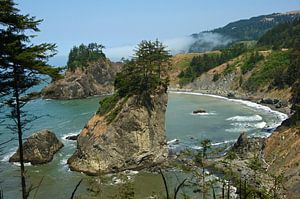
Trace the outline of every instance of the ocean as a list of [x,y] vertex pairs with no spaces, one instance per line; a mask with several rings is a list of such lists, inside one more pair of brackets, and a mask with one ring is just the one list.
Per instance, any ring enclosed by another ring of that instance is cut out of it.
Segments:
[[[227,99],[219,96],[205,95],[197,93],[169,92],[169,96],[166,117],[166,133],[170,150],[179,150],[187,148],[199,149],[199,144],[202,139],[210,139],[215,146],[234,143],[242,132],[246,132],[251,136],[269,136],[271,130],[278,126],[287,116],[281,112],[274,111],[267,107],[247,101]],[[58,100],[49,100],[39,99],[29,102],[23,109],[39,117],[40,118],[29,124],[30,130],[24,131],[24,137],[29,136],[33,132],[46,128],[52,130],[65,145],[55,156],[52,162],[44,165],[36,166],[26,165],[28,183],[35,185],[43,178],[42,184],[37,194],[37,198],[49,199],[56,198],[70,198],[73,190],[79,180],[83,178],[83,182],[79,188],[77,194],[86,196],[92,192],[86,191],[94,178],[81,173],[70,171],[67,164],[67,160],[76,148],[76,142],[64,139],[66,136],[78,134],[88,120],[95,112],[99,106],[99,101],[101,97],[92,97],[87,99],[69,100],[64,101]],[[20,198],[20,189],[19,166],[8,162],[9,157],[17,150],[17,140],[7,144],[0,153],[0,184],[4,193],[4,198],[8,199]],[[133,184],[137,198],[145,198],[153,193],[158,195],[164,192],[162,181],[160,175],[147,172],[136,172],[132,171],[124,174]],[[105,197],[113,196],[117,188],[120,181],[116,175],[110,175],[106,181],[104,187]],[[1,142],[17,136],[11,132],[4,126],[0,126],[0,134]],[[171,186],[177,183],[178,172],[168,172],[166,175],[169,182],[171,182]],[[193,114],[193,110],[204,109],[207,113]]]

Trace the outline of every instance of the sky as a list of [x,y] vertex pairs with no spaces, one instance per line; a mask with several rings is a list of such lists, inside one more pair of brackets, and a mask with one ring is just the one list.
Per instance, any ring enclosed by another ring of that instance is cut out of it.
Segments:
[[127,55],[132,48],[142,40],[150,40],[158,39],[167,45],[173,47],[181,48],[185,45],[187,36],[195,33],[220,27],[237,20],[250,18],[250,17],[278,12],[285,12],[293,10],[300,10],[300,0],[84,0],[21,0],[16,1],[22,14],[29,14],[43,20],[39,27],[41,31],[33,41],[35,43],[47,42],[56,43],[58,52],[53,62],[63,64],[71,48],[82,43],[87,44],[93,42],[101,43],[106,47],[105,52],[112,59],[120,59],[122,55]]

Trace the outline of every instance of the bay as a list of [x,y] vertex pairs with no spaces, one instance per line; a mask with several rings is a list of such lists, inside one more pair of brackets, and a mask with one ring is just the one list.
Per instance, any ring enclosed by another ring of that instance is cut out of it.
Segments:
[[[237,100],[229,100],[224,98],[193,94],[194,93],[174,93],[170,92],[169,97],[166,118],[166,133],[169,143],[170,149],[195,148],[199,147],[199,142],[203,139],[210,139],[214,145],[234,142],[242,132],[247,132],[251,135],[260,136],[267,136],[271,133],[263,130],[277,126],[286,116],[277,112],[272,111],[267,108]],[[39,166],[27,166],[29,181],[36,185],[42,177],[44,178],[37,198],[69,198],[77,182],[83,178],[83,183],[78,190],[78,194],[88,195],[86,188],[90,186],[91,177],[85,175],[80,173],[70,171],[66,163],[68,158],[74,151],[76,147],[76,142],[65,140],[65,136],[78,134],[90,117],[92,116],[99,106],[100,97],[93,97],[85,99],[60,101],[61,100],[46,100],[40,99],[32,101],[25,106],[25,110],[29,111],[40,118],[32,122],[30,130],[25,132],[25,137],[38,130],[46,128],[52,130],[63,142],[65,147],[55,155],[54,159],[51,163]],[[17,142],[15,141],[8,144],[2,151],[0,158],[0,180],[1,186],[4,192],[4,198],[19,198],[20,194],[19,167],[14,164],[8,163],[8,159],[17,148]],[[161,176],[150,173],[141,172],[136,174],[126,174],[133,182],[137,198],[145,198],[153,193],[160,194],[164,192]],[[117,176],[111,176],[109,182],[105,184],[106,196],[113,196],[117,188],[115,184]],[[4,125],[0,127],[1,137],[1,141],[7,140],[11,137],[16,135],[7,130]],[[172,185],[177,183],[176,177],[174,173],[170,172],[166,175]],[[207,113],[199,114],[193,114],[193,110],[204,109]]]

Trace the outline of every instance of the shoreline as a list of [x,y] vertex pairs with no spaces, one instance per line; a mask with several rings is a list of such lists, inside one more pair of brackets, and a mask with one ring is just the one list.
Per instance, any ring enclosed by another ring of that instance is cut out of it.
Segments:
[[213,97],[227,100],[239,102],[240,101],[246,101],[257,104],[258,105],[270,108],[272,111],[281,113],[286,115],[289,117],[291,116],[291,112],[290,105],[289,103],[286,107],[276,108],[274,104],[259,103],[258,101],[262,99],[262,98],[257,97],[253,96],[254,97],[250,97],[246,94],[242,94],[240,93],[237,95],[233,95],[235,96],[231,97],[231,92],[223,92],[223,93],[210,90],[202,90],[186,89],[182,89],[169,87],[168,92],[172,93],[178,93],[200,95]]

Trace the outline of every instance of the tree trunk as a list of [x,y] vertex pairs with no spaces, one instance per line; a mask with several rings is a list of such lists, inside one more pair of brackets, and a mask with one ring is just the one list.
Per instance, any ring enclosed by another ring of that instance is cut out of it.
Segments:
[[22,134],[21,115],[20,107],[19,90],[19,73],[17,67],[18,66],[14,66],[14,92],[16,103],[15,109],[16,111],[16,116],[12,116],[17,118],[17,128],[18,136],[19,150],[21,174],[21,179],[22,193],[22,197],[23,199],[27,199],[28,195],[26,188],[25,173],[24,161],[23,154],[23,147],[22,138],[23,132]]

